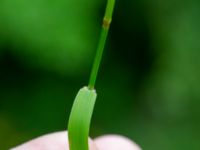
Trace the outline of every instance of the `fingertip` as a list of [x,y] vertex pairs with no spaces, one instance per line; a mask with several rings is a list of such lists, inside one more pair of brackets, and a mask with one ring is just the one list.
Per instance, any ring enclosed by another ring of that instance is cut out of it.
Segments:
[[44,150],[48,149],[51,150],[62,149],[66,149],[68,150],[68,141],[67,132],[57,132],[53,133],[45,135],[42,136],[27,142],[20,145],[10,150]]
[[102,136],[95,139],[95,141],[94,141],[97,146],[98,149],[101,150],[141,150],[141,148],[135,143],[131,140],[126,137],[117,135],[105,135],[107,136]]
[[[62,131],[64,132],[57,132],[45,135],[37,138],[11,149],[9,150],[69,150],[68,136],[66,135],[68,134],[67,131]],[[92,150],[97,150],[97,148],[94,143],[90,138],[89,141],[89,149]]]

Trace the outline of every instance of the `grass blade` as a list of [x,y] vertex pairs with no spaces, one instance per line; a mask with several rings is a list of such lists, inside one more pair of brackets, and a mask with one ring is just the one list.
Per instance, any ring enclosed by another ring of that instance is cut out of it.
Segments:
[[68,133],[70,150],[88,150],[88,142],[90,123],[97,95],[95,91],[96,90],[91,90],[86,87],[85,87],[81,89],[80,89],[75,99],[71,112],[68,125]]
[[90,123],[95,103],[97,95],[94,89],[95,84],[102,56],[110,25],[110,24],[112,20],[112,16],[115,3],[115,0],[108,0],[105,15],[103,21],[101,33],[97,50],[92,69],[88,86],[81,89],[80,90],[77,95],[74,103],[71,112],[68,125],[68,133],[70,150],[88,150],[88,139],[89,135]]

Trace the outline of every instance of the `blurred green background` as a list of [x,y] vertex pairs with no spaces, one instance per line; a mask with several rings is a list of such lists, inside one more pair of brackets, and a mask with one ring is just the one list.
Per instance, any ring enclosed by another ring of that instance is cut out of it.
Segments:
[[[98,97],[93,117],[91,132],[92,137],[110,133],[122,134],[134,140],[145,150],[200,150],[200,144],[200,40],[200,2],[196,0],[185,1],[177,0],[143,0],[139,1],[131,0],[117,0],[117,3],[112,24],[96,86]],[[43,134],[66,129],[70,111],[75,95],[80,88],[87,84],[97,44],[106,1],[96,0],[59,0],[55,1],[47,0],[0,0],[0,149],[4,150]]]

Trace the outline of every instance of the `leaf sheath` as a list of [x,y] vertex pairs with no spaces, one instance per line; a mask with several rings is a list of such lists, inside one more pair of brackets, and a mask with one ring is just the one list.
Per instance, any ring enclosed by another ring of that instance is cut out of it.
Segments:
[[68,127],[68,133],[70,150],[88,150],[88,142],[90,123],[97,95],[95,91],[96,90],[91,90],[86,87],[85,87],[81,89],[80,89],[75,99],[72,110],[70,115]]

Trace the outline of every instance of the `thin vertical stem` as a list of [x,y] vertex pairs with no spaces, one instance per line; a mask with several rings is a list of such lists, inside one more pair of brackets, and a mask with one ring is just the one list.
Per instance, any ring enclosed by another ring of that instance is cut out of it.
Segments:
[[109,30],[110,25],[111,23],[113,11],[114,10],[115,0],[108,0],[107,3],[106,11],[104,17],[102,27],[101,33],[98,46],[97,49],[96,55],[94,60],[93,67],[91,73],[88,87],[91,89],[93,89],[95,85],[96,80],[99,68],[103,53],[107,37]]

